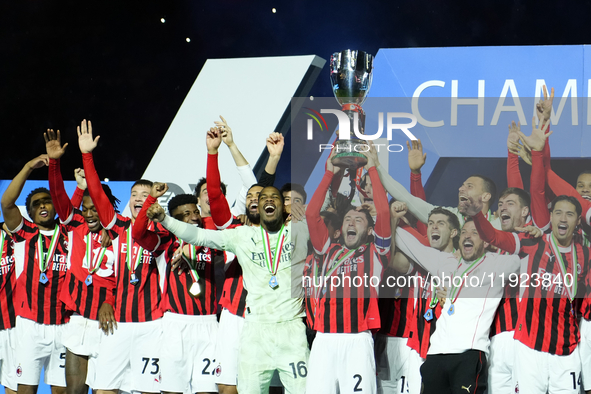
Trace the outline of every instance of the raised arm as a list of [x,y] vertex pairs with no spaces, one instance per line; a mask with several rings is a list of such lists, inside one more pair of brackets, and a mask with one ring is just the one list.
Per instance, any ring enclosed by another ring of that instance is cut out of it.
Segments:
[[244,214],[246,207],[246,197],[248,189],[257,182],[256,178],[248,162],[244,157],[233,139],[232,129],[228,125],[226,120],[220,115],[221,122],[215,121],[217,131],[221,133],[221,139],[228,147],[235,162],[237,170],[242,180],[242,186],[235,201],[234,207],[230,208],[232,213],[236,215]]
[[267,149],[269,153],[269,157],[263,173],[259,181],[263,186],[272,186],[274,182],[276,170],[282,154],[284,146],[284,138],[282,134],[274,132],[270,134],[266,141]]
[[[551,117],[554,95],[554,88],[552,88],[549,96],[546,87],[544,84],[543,91],[544,99],[541,99],[536,105],[536,114],[540,124],[547,122],[547,127],[542,130],[549,135],[550,131],[549,129],[550,123],[548,122]],[[544,166],[546,173],[551,169],[550,160],[551,157],[549,140],[547,140],[544,146],[543,153]],[[548,186],[546,189],[546,202],[549,203],[558,195],[553,193]]]
[[20,210],[16,205],[16,201],[20,194],[28,177],[34,169],[40,168],[49,164],[49,159],[47,154],[43,154],[28,162],[12,181],[7,188],[1,199],[1,206],[4,219],[6,225],[11,232],[17,228],[22,223],[22,216]]
[[237,229],[217,230],[205,230],[173,218],[165,214],[164,210],[158,203],[154,203],[147,209],[147,216],[155,222],[159,222],[172,233],[187,243],[198,246],[204,246],[219,250],[223,250],[235,253],[236,250],[231,236]]
[[[407,211],[406,204],[398,201],[391,204],[390,211],[390,215],[391,229],[393,241],[395,241],[396,228],[397,228],[400,221]],[[403,253],[399,253],[397,250],[393,250],[390,256],[389,267],[390,267],[403,274],[407,274],[411,269],[411,265],[410,261]]]
[[333,165],[332,161],[337,149],[333,149],[326,164],[326,171],[320,183],[314,193],[306,210],[306,220],[310,235],[310,240],[316,252],[322,255],[327,251],[330,245],[330,239],[329,232],[323,220],[320,215],[321,210],[326,194],[336,172],[337,172],[341,169]]
[[100,219],[102,226],[108,230],[115,224],[116,217],[116,213],[113,206],[104,192],[97,172],[94,165],[92,151],[96,148],[100,135],[93,139],[92,129],[92,125],[90,121],[83,120],[81,124],[77,129],[79,146],[82,153],[83,163],[84,170],[90,196],[94,204]]
[[435,206],[412,195],[398,182],[389,175],[388,170],[378,163],[377,165],[377,169],[382,185],[389,194],[398,201],[401,201],[406,203],[410,213],[413,215],[423,223],[428,223],[428,215]]
[[377,213],[374,231],[375,235],[375,242],[377,247],[382,249],[384,252],[390,249],[391,241],[391,236],[390,217],[389,206],[387,196],[376,169],[376,163],[374,158],[378,156],[372,143],[369,151],[366,155],[368,161],[366,168],[368,171],[372,184],[374,203]]
[[[411,141],[411,143],[407,142],[407,146],[409,151],[408,155],[409,167],[411,171],[410,180],[410,191],[412,195],[419,198],[424,201],[426,201],[426,196],[422,182],[421,171],[422,166],[426,163],[426,153],[423,154],[422,144],[420,139]],[[425,224],[419,221],[416,226],[417,231],[421,234],[425,236],[427,235],[427,228]]]
[[508,152],[507,163],[507,183],[509,188],[515,188],[524,189],[523,182],[519,167],[519,159],[518,152],[515,145],[519,145],[519,133],[516,131],[520,130],[520,123],[515,124],[514,120],[509,127],[509,133],[507,141]]
[[76,168],[74,172],[75,177],[77,184],[75,191],[71,198],[71,204],[76,208],[80,208],[83,198],[84,192],[87,188],[86,180],[84,174],[84,170],[80,168]]
[[520,246],[518,242],[518,237],[515,233],[507,232],[495,229],[492,225],[482,213],[483,201],[482,203],[480,196],[478,200],[474,200],[472,197],[468,197],[468,201],[466,203],[466,212],[468,216],[471,216],[474,221],[475,226],[482,240],[507,252],[513,254],[518,254]]
[[167,184],[163,183],[154,182],[151,189],[150,194],[146,199],[137,217],[133,226],[132,235],[133,239],[141,246],[148,251],[155,252],[161,244],[161,240],[159,235],[156,232],[149,230],[149,221],[146,213],[152,204],[156,203],[158,198],[164,194],[168,189]]
[[60,130],[56,133],[52,130],[48,130],[44,135],[47,154],[49,158],[49,173],[48,177],[50,193],[54,207],[61,221],[65,222],[69,220],[70,216],[73,212],[73,206],[65,190],[64,184],[60,168],[60,158],[65,152],[66,144],[62,147],[61,142]]
[[232,221],[232,214],[228,203],[221,189],[221,183],[218,162],[218,150],[222,139],[220,131],[216,128],[212,128],[207,132],[206,142],[208,153],[206,174],[207,184],[206,183],[212,219],[217,228],[222,229],[228,226]]
[[550,221],[550,217],[546,205],[547,200],[545,194],[546,182],[544,157],[544,153],[548,137],[552,134],[552,130],[547,132],[544,130],[549,130],[550,118],[542,122],[536,128],[535,121],[535,117],[532,120],[532,132],[530,136],[526,136],[520,131],[518,131],[522,140],[532,149],[532,168],[530,192],[532,201],[531,207],[533,220],[537,227],[544,229],[548,228]]
[[543,152],[532,150],[532,170],[530,182],[531,208],[532,219],[534,224],[543,231],[546,231],[550,226],[550,216],[546,202],[546,174],[544,168]]

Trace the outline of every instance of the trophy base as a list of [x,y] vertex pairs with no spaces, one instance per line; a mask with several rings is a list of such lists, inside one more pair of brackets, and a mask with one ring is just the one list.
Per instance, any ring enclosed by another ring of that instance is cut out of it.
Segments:
[[366,152],[369,148],[366,142],[358,139],[352,139],[348,140],[338,140],[333,148],[337,150],[337,154],[333,157],[332,162],[335,166],[347,168],[357,168],[365,166],[367,163],[367,159],[365,155],[359,152]]

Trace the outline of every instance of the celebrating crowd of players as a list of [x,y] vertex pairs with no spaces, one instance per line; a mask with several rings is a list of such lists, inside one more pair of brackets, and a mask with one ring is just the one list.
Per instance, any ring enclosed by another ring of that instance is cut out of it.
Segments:
[[[168,203],[167,211],[157,203],[169,188],[163,183],[139,180],[132,186],[128,218],[118,213],[118,201],[101,182],[92,159],[99,137],[93,137],[91,122],[83,121],[77,133],[84,168],[75,170],[78,187],[71,198],[65,191],[59,162],[68,144],[62,144],[60,132],[46,131],[46,153],[28,162],[2,195],[0,298],[0,334],[1,382],[8,392],[35,393],[43,368],[54,393],[82,394],[90,388],[104,394],[121,391],[151,393],[341,393],[577,393],[591,390],[591,325],[589,239],[591,232],[591,173],[581,172],[575,189],[551,171],[548,129],[554,92],[537,103],[538,124],[527,137],[514,122],[509,128],[507,174],[508,188],[498,195],[493,181],[481,175],[470,175],[459,189],[458,208],[437,207],[426,202],[420,172],[426,159],[419,140],[409,143],[410,193],[380,164],[373,146],[366,152],[367,164],[358,186],[360,205],[355,206],[337,190],[347,169],[336,167],[329,156],[323,178],[308,202],[304,188],[293,183],[274,188],[274,175],[284,147],[282,135],[273,132],[266,141],[270,159],[258,181],[233,140],[232,131],[224,119],[206,132],[207,170],[192,194],[175,195]],[[230,209],[218,168],[218,151],[223,141],[229,149],[243,184],[235,205]],[[48,165],[49,189],[35,189],[25,198],[29,219],[23,218],[16,202],[31,171]],[[520,157],[532,166],[529,193],[524,190],[519,167]],[[459,278],[434,289],[435,278]],[[404,286],[388,279],[421,278]]]

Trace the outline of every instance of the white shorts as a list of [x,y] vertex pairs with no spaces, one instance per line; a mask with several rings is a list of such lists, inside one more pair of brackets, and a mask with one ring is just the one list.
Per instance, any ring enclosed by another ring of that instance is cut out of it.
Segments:
[[545,394],[548,392],[554,394],[580,394],[580,383],[581,363],[578,346],[570,355],[560,356],[538,351],[530,348],[522,343],[516,340],[514,350],[515,350],[514,367],[514,387],[512,392],[518,392],[521,394]]
[[213,315],[201,316],[192,316],[166,312],[162,319],[162,330],[163,334],[160,363],[162,368],[162,379],[160,390],[171,392],[217,392],[217,386],[215,382],[216,363],[215,354],[215,347],[218,329],[217,317]]
[[99,322],[76,314],[71,317],[69,322],[64,325],[63,338],[63,345],[72,353],[79,356],[88,356],[88,362],[86,383],[89,387],[93,387],[95,382],[96,365],[100,343],[105,335],[103,331],[99,328]]
[[292,321],[276,323],[258,323],[245,321],[241,336],[238,363],[238,382],[237,389],[240,394],[256,394],[267,392],[274,373],[276,369],[287,394],[299,394],[305,392],[306,386],[306,378],[309,372],[308,363],[309,352],[305,325],[300,318]]
[[126,391],[159,392],[161,379],[160,366],[160,347],[162,339],[162,320],[158,320],[146,322],[119,323],[113,335],[108,335],[103,338],[99,347],[99,353],[96,364],[95,380],[93,389],[112,390],[120,389]]
[[238,366],[238,356],[240,337],[244,325],[245,319],[242,317],[234,315],[225,308],[222,311],[219,323],[217,339],[215,350],[215,358],[216,362],[215,369],[215,383],[232,386],[237,386]]
[[335,394],[339,392],[346,393],[361,392],[365,394],[375,394],[377,390],[375,377],[376,373],[373,338],[369,331],[351,334],[337,333],[317,333],[312,346],[308,371],[309,371],[306,389],[307,393]]
[[[422,379],[420,369],[425,360],[421,357],[417,351],[411,348],[409,357],[408,368],[406,378],[408,393],[413,394],[417,393],[421,393],[422,387]],[[400,386],[404,387],[403,381]]]
[[65,325],[46,325],[40,324],[28,319],[17,316],[15,331],[16,340],[15,359],[17,383],[27,385],[39,385],[41,370],[44,369],[44,382],[51,386],[66,387],[65,374],[65,363],[66,349],[62,343],[62,333]]
[[419,387],[419,393],[421,381],[420,367],[423,363],[418,360],[411,361],[412,358],[420,358],[419,354],[407,345],[408,339],[377,334],[375,340],[375,354],[377,374],[377,392],[380,394],[410,392],[410,387]]
[[504,394],[514,392],[513,374],[514,350],[516,341],[514,339],[514,331],[506,331],[495,335],[491,338],[490,345],[490,349],[488,361],[489,365],[488,376],[488,390],[489,394]]
[[581,319],[580,330],[581,339],[579,345],[581,362],[582,366],[581,372],[582,382],[585,391],[591,390],[591,321],[583,319]]
[[16,337],[15,328],[0,330],[0,358],[1,364],[0,385],[7,387],[13,391],[17,391],[17,383],[15,359]]

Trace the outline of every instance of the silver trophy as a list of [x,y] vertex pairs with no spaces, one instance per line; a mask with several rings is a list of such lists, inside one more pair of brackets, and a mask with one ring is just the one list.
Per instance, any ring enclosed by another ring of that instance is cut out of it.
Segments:
[[334,165],[343,168],[349,168],[351,172],[367,163],[367,158],[362,154],[367,148],[355,148],[360,145],[367,145],[366,141],[357,138],[354,133],[354,127],[358,130],[360,134],[364,134],[365,114],[361,106],[365,100],[371,87],[373,64],[373,56],[363,51],[351,50],[345,50],[333,53],[330,63],[331,82],[336,99],[342,107],[342,111],[349,116],[351,139],[339,140],[335,143],[336,154],[332,160]]

